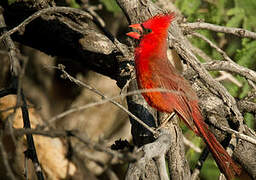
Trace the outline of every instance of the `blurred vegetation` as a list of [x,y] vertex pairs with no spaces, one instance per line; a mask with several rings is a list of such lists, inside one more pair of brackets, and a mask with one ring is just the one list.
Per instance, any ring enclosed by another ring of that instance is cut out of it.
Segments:
[[120,13],[121,11],[121,10],[117,3],[116,4],[116,0],[100,0],[100,2],[104,5],[107,10],[107,11],[111,12],[115,14],[116,13]]

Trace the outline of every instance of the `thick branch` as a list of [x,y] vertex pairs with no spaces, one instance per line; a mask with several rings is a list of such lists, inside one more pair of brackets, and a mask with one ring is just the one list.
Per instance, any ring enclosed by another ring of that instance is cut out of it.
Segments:
[[136,162],[131,164],[126,175],[126,180],[136,180],[142,179],[140,178],[144,176],[146,166],[150,163],[148,162],[154,158],[162,158],[160,157],[166,154],[166,153],[169,149],[171,145],[171,141],[170,141],[173,137],[165,130],[164,129],[158,138],[158,139],[151,143],[145,145],[139,149],[138,149],[137,153],[139,153],[139,154],[143,152],[143,157]]
[[29,2],[16,2],[7,7],[3,0],[0,3],[5,8],[4,15],[7,25],[10,28],[15,27],[2,37],[13,33],[13,39],[24,44],[40,50],[50,55],[63,57],[72,59],[74,66],[76,63],[82,72],[85,69],[91,69],[97,72],[108,76],[114,79],[118,79],[119,74],[118,63],[116,56],[121,53],[115,44],[116,44],[115,40],[108,37],[101,33],[100,28],[95,25],[93,17],[88,13],[82,10],[64,7],[53,7],[41,10],[33,6],[29,6]]

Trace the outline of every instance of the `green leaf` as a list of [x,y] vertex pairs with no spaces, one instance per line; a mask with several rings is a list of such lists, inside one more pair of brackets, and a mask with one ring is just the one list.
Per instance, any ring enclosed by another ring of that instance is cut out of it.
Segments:
[[253,41],[243,40],[243,44],[242,42],[243,47],[242,49],[237,51],[237,54],[235,58],[236,59],[238,64],[255,70],[256,68],[256,41]]
[[253,114],[249,113],[246,113],[245,116],[245,121],[249,128],[254,129],[255,118],[254,118]]
[[118,5],[115,0],[100,0],[101,3],[106,7],[107,11],[114,13],[122,12],[121,11],[121,10],[119,6]]
[[245,15],[244,10],[240,8],[232,8],[234,9],[230,9],[227,13],[227,15],[232,16],[233,14],[233,17],[227,22],[226,26],[231,27],[240,27],[242,21]]
[[213,180],[218,180],[220,172],[213,158],[211,157],[212,158],[207,158],[206,161],[205,161],[201,171],[200,176],[201,177],[204,179]]
[[70,7],[75,8],[80,8],[81,6],[75,1],[77,0],[70,0],[69,3]]

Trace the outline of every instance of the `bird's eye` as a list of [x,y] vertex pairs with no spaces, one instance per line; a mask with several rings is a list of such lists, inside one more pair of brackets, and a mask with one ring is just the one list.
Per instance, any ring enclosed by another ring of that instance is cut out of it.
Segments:
[[143,31],[143,35],[145,35],[151,33],[153,31],[150,29],[146,28],[142,25],[141,24]]

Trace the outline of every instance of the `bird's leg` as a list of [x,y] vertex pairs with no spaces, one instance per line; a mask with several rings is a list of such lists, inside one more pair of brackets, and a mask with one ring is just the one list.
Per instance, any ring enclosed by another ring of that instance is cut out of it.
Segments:
[[166,126],[166,125],[169,121],[170,120],[174,117],[176,113],[173,111],[168,117],[164,119],[160,125],[156,130],[162,129],[161,128]]

